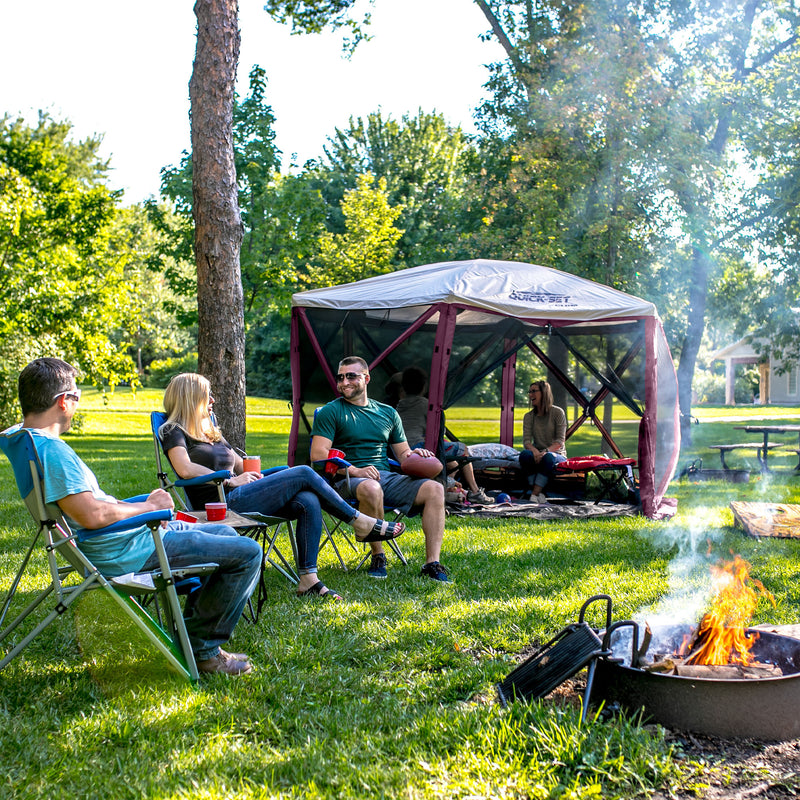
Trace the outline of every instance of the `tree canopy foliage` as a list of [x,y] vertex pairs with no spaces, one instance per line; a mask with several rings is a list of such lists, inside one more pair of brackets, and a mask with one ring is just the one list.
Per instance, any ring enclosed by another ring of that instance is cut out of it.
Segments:
[[[792,130],[798,113],[788,85],[797,86],[798,73],[789,66],[797,59],[798,3],[746,1],[626,4],[613,0],[595,0],[591,4],[509,2],[505,0],[477,0],[508,59],[493,66],[490,81],[493,97],[481,109],[482,128],[492,156],[483,190],[484,240],[514,247],[515,257],[542,254],[549,263],[657,300],[670,329],[674,353],[678,354],[681,410],[690,413],[691,385],[712,295],[712,307],[723,306],[732,275],[752,286],[765,285],[754,267],[760,256],[756,242],[769,242],[771,224],[784,231],[787,205],[768,202],[763,192],[784,188],[763,148],[784,148],[784,140],[764,134]],[[784,272],[786,252],[773,245],[770,269]]]
[[0,373],[0,413],[7,422],[14,416],[17,372],[32,358],[45,355],[60,355],[81,368],[84,380],[113,385],[137,378],[131,357],[115,346],[110,334],[139,315],[125,269],[129,251],[122,246],[116,221],[118,196],[105,185],[107,163],[98,157],[99,138],[71,141],[71,125],[41,114],[34,127],[5,115],[0,121]]
[[[487,33],[505,49],[505,58],[489,67],[486,99],[477,112],[478,135],[468,136],[437,113],[423,111],[396,119],[377,111],[332,132],[319,158],[282,173],[266,73],[254,66],[245,96],[232,98],[231,126],[241,237],[240,261],[249,391],[288,396],[288,312],[292,292],[430,262],[479,257],[532,261],[579,274],[656,301],[679,364],[682,409],[689,412],[694,371],[715,347],[766,327],[770,335],[758,341],[779,355],[799,355],[800,226],[798,0],[687,0],[681,3],[652,0],[636,5],[610,0],[575,3],[558,0],[474,0],[487,18]],[[152,357],[192,355],[198,325],[191,154],[163,171],[162,192],[172,207],[151,201],[142,209],[123,209],[105,183],[106,166],[97,156],[98,141],[70,142],[68,125],[45,116],[32,128],[6,117],[0,126],[0,244],[2,248],[0,350],[25,358],[44,350],[76,358],[89,377],[115,382],[134,375],[130,355],[145,368]],[[268,2],[266,11],[298,33],[340,28],[350,49],[368,33],[368,14],[358,18],[354,0]]]

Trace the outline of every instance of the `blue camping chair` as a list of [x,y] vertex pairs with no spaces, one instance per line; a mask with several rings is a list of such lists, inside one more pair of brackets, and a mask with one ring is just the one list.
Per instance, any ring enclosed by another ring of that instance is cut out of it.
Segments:
[[[105,592],[166,659],[173,669],[195,682],[199,676],[186,630],[176,588],[176,582],[213,573],[219,565],[212,563],[195,565],[179,569],[171,569],[158,529],[162,522],[171,518],[170,510],[148,512],[96,530],[82,532],[77,536],[71,531],[58,506],[44,503],[42,466],[36,448],[36,436],[28,429],[15,427],[0,433],[0,447],[11,463],[19,492],[37,526],[37,531],[10,586],[0,611],[0,642],[5,642],[29,616],[50,601],[50,611],[0,659],[0,671],[47,627],[61,616],[85,591],[97,589]],[[126,531],[145,524],[151,528],[160,570],[106,579],[77,545],[96,535]],[[51,577],[46,585],[6,627],[2,627],[37,545],[43,546]],[[144,608],[140,599],[161,595],[166,623],[163,628]],[[144,495],[127,500],[131,502],[145,499]]]
[[[268,563],[284,577],[294,584],[298,584],[298,577],[293,567],[277,546],[278,535],[285,526],[296,564],[296,545],[291,520],[283,517],[264,515],[257,512],[236,513],[229,509],[224,522],[237,530],[240,534],[249,536],[259,542],[264,553],[257,592],[255,609],[250,612],[251,621],[256,622],[267,597],[267,591],[264,566]],[[224,470],[189,479],[182,479],[178,477],[164,452],[159,432],[167,417],[166,412],[152,411],[150,417],[159,486],[171,493],[177,502],[184,510],[202,521],[206,520],[204,509],[194,509],[185,491],[186,487],[205,485],[211,483],[216,485],[220,501],[225,502],[223,481],[234,476],[232,472]],[[287,468],[281,466],[261,471],[266,476]],[[165,460],[173,474],[172,480],[163,468]]]

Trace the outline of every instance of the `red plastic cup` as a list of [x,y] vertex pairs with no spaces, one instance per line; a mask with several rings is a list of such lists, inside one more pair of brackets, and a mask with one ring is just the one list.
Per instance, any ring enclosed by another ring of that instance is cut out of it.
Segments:
[[261,473],[261,456],[244,456],[242,460],[243,462],[243,471]]
[[[334,475],[338,470],[340,468],[338,464],[328,461],[325,466],[325,473],[330,476]],[[338,458],[343,459],[345,454],[343,451],[336,449],[330,449],[328,452],[328,459]]]
[[206,517],[209,522],[214,521],[221,521],[226,518],[227,510],[227,503],[222,502],[205,503]]
[[199,522],[199,518],[195,516],[181,510],[178,510],[175,516],[176,520],[196,523]]

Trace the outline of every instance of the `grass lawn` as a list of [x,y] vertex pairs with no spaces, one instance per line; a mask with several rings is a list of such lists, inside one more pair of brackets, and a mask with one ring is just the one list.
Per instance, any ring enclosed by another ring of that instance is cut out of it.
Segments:
[[[341,605],[298,600],[278,573],[267,574],[271,598],[256,626],[240,621],[230,648],[251,654],[258,670],[244,679],[208,678],[196,688],[173,683],[146,666],[108,663],[121,633],[105,607],[87,603],[51,627],[0,674],[0,798],[48,798],[71,794],[87,798],[627,798],[678,788],[702,787],[708,765],[693,764],[659,728],[619,719],[580,723],[579,710],[550,701],[499,708],[492,687],[514,667],[517,654],[534,642],[543,642],[574,620],[584,599],[601,591],[614,597],[616,618],[627,618],[674,591],[690,591],[705,582],[708,565],[732,552],[741,554],[776,600],[758,605],[755,622],[798,622],[798,541],[752,539],[733,527],[728,503],[734,499],[800,502],[800,480],[791,469],[797,458],[770,454],[775,473],[763,479],[755,469],[748,484],[674,482],[670,494],[678,498],[678,516],[668,523],[636,518],[571,522],[448,520],[443,557],[455,583],[447,587],[416,577],[424,551],[418,519],[400,541],[410,562],[406,569],[390,557],[388,581],[370,581],[363,572],[342,572],[328,550],[321,555],[322,579],[346,597]],[[83,428],[67,440],[98,474],[103,488],[121,497],[155,486],[148,411],[160,407],[161,392],[117,392],[107,406],[88,389],[82,398]],[[16,493],[8,463],[0,460],[0,586],[6,589],[33,531]],[[290,418],[285,402],[254,399],[248,402],[248,451],[260,453],[265,464],[284,463]],[[730,418],[747,414],[786,422],[793,409],[740,408],[703,417],[680,463],[702,455],[705,466],[720,466],[708,444],[740,440]],[[447,419],[468,443],[495,439],[498,415],[494,409],[452,409]],[[22,597],[32,594],[45,563],[36,560],[34,573],[22,586]],[[697,568],[684,568],[691,543],[698,545]],[[730,466],[747,463],[747,456],[733,453]]]

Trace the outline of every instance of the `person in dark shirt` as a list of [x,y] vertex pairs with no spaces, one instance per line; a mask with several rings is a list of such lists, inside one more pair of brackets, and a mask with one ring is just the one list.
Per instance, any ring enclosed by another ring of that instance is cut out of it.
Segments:
[[[351,525],[358,541],[372,542],[395,538],[405,530],[404,524],[387,522],[357,511],[338,494],[324,479],[308,466],[291,467],[266,476],[244,470],[242,458],[224,438],[211,413],[213,398],[209,381],[197,372],[176,375],[169,383],[164,398],[167,420],[158,431],[164,450],[174,470],[181,478],[188,479],[221,470],[229,470],[235,475],[224,483],[226,502],[233,511],[282,516],[296,521],[297,564],[299,577],[297,596],[316,595],[329,599],[342,599],[317,579],[317,559],[322,529],[322,510]],[[205,503],[218,500],[216,487],[187,487],[187,494],[193,506],[202,507]]]
[[[424,447],[427,426],[428,398],[423,395],[427,382],[426,374],[418,367],[409,367],[402,372],[401,381],[401,396],[395,407],[401,418],[407,439],[413,448]],[[461,467],[461,472],[468,489],[467,498],[470,503],[483,504],[492,504],[496,501],[477,485],[472,464],[468,462]],[[453,442],[444,439],[445,460],[450,473],[458,468],[457,458],[470,456],[468,447],[459,441]]]

